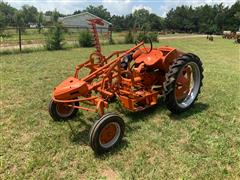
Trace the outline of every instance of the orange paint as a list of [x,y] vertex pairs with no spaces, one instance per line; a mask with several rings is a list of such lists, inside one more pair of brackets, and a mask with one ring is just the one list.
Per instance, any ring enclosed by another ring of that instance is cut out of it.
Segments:
[[[95,52],[92,53],[86,62],[76,66],[74,77],[69,77],[57,86],[54,89],[52,98],[54,102],[62,103],[66,106],[99,113],[100,117],[104,115],[104,109],[108,107],[108,100],[116,96],[125,108],[131,111],[139,111],[154,105],[157,103],[157,99],[159,95],[163,95],[163,83],[165,80],[165,73],[168,72],[169,67],[175,59],[182,55],[183,53],[171,47],[167,47],[153,48],[151,52],[147,54],[143,52],[150,49],[144,47],[144,42],[140,42],[128,50],[124,51],[115,51],[107,57],[103,56],[101,52],[101,48],[97,47]],[[186,77],[183,73],[178,79],[178,83],[182,86],[176,90],[177,99],[183,98],[189,90],[191,70],[185,69]],[[125,56],[132,56],[131,62],[128,62],[127,67],[124,69],[121,64]],[[83,68],[89,69],[89,74],[84,77],[78,77]],[[101,22],[97,20],[93,20],[89,22],[94,26],[97,24],[101,24]],[[72,106],[68,104],[74,102],[79,102],[80,106]],[[82,105],[86,104],[94,106],[94,108],[89,108]],[[97,37],[97,32],[94,31],[95,37]],[[104,136],[103,141],[108,141]]]

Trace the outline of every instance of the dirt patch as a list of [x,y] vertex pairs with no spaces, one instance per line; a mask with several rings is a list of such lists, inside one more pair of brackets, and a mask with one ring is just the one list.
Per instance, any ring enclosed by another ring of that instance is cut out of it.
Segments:
[[179,36],[165,37],[159,37],[159,40],[170,39],[180,39],[195,38],[202,38],[207,36],[205,35],[185,35],[183,36]]
[[117,173],[110,168],[106,168],[108,169],[103,170],[102,174],[100,175],[107,178],[107,180],[114,180],[119,179],[119,177]]

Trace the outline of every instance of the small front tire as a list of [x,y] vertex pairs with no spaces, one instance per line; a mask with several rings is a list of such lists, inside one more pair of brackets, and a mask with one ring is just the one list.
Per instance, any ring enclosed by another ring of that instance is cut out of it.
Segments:
[[103,116],[97,121],[95,122],[90,131],[90,145],[94,152],[98,154],[104,153],[107,152],[114,147],[122,140],[124,133],[125,128],[125,124],[122,118],[119,116],[113,113],[108,113]]

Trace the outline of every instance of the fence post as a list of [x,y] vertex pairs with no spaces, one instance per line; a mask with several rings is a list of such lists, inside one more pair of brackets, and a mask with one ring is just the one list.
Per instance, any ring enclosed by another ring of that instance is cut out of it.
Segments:
[[109,35],[108,39],[109,37],[109,41],[112,41],[112,34],[113,30],[112,26],[109,26],[108,29]]
[[21,27],[18,27],[19,41],[19,45],[20,53],[22,51],[22,47],[21,36]]

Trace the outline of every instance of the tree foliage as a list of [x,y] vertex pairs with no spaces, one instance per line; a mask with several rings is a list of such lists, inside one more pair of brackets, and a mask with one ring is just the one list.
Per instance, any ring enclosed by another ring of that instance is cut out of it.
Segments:
[[133,14],[133,17],[135,21],[135,27],[141,30],[149,30],[151,29],[149,19],[150,15],[148,10],[144,9],[138,9],[140,10],[135,10]]
[[138,9],[140,10],[136,10],[133,14],[130,14],[125,16],[121,16],[113,15],[111,19],[111,21],[115,30],[125,30],[130,28],[132,29],[136,29],[140,30],[145,31],[153,30],[158,31],[162,30],[164,27],[164,18],[162,18],[153,13],[149,13],[149,11],[145,9]]
[[79,37],[79,46],[82,47],[92,47],[93,45],[93,38],[91,33],[87,30],[84,30],[80,32]]
[[24,24],[26,25],[30,23],[37,23],[38,11],[36,7],[27,5],[25,5],[22,7],[22,11],[24,20]]
[[57,22],[54,26],[49,29],[46,40],[46,46],[47,50],[58,50],[63,49],[64,41],[64,33],[62,25],[58,23]]
[[109,11],[105,8],[104,7],[103,5],[97,6],[93,6],[92,5],[88,6],[85,10],[82,11],[84,12],[88,12],[93,14],[99,17],[108,21],[111,19],[111,15]]
[[13,26],[15,22],[14,20],[15,14],[17,11],[18,10],[14,8],[9,5],[8,3],[0,2],[0,28],[3,28],[7,26]]
[[215,33],[219,33],[225,30],[237,31],[240,25],[239,13],[240,11],[240,1],[237,1],[234,5],[230,7],[226,7],[222,4],[216,4],[212,6],[208,5],[201,6],[194,8],[190,6],[182,6],[175,8],[177,9],[172,9],[167,13],[167,17],[165,19],[165,23],[167,28],[177,31],[184,32],[190,32],[211,33],[209,34]]
[[79,14],[83,12],[81,10],[77,10],[75,11],[74,11],[73,15]]
[[55,9],[51,14],[51,21],[54,23],[52,24],[56,24],[57,23],[60,16],[60,13]]
[[43,12],[40,12],[38,15],[37,20],[37,24],[38,32],[41,33],[42,25],[44,22],[43,16]]
[[24,20],[24,16],[23,11],[17,11],[15,14],[15,23],[17,27],[23,27],[25,25]]
[[[225,30],[237,31],[240,27],[240,0],[238,0],[231,6],[224,6],[222,3],[213,5],[205,5],[197,7],[185,6],[180,6],[170,10],[167,14],[165,18],[160,17],[156,14],[152,13],[145,9],[140,9],[136,10],[132,13],[124,16],[115,15],[111,16],[110,12],[102,5],[98,6],[94,6],[90,5],[86,9],[82,10],[77,10],[72,14],[78,14],[82,12],[89,12],[112,23],[114,30],[127,30],[131,29],[135,30],[137,29],[145,32],[152,31],[159,31],[167,29],[168,30],[180,32],[185,32],[192,33],[190,32],[205,33],[219,33]],[[3,28],[7,26],[27,26],[31,23],[36,23],[40,28],[40,23],[42,23],[42,18],[44,22],[44,16],[34,6],[25,5],[20,9],[18,10],[12,7],[7,3],[0,1],[0,28]],[[58,18],[66,15],[60,13],[56,10],[52,11],[46,11],[45,16],[49,16],[52,18],[53,24],[58,22]]]

